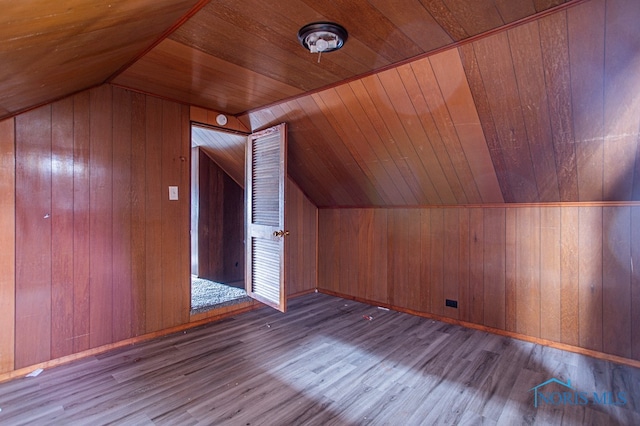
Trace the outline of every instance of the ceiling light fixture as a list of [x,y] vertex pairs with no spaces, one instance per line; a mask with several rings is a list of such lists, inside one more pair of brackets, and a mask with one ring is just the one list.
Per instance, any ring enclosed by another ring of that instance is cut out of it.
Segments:
[[348,37],[347,30],[339,24],[328,22],[315,22],[303,26],[298,32],[298,38],[301,44],[312,53],[319,53],[318,62],[320,61],[320,54],[333,51],[340,49],[344,44]]

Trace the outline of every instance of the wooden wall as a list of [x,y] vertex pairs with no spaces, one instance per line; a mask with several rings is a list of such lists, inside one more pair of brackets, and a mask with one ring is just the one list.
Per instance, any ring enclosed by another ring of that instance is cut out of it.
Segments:
[[198,202],[199,208],[197,232],[198,236],[198,276],[218,282],[225,283],[244,281],[244,190],[234,181],[201,149],[196,148],[198,152]]
[[[432,314],[633,359],[640,359],[640,206],[596,206],[567,205],[562,207],[543,206],[529,207],[374,209],[319,209],[319,289],[406,309]],[[445,299],[458,300],[458,309],[445,307]]]
[[0,122],[0,373],[12,370],[14,363],[15,287],[15,175],[14,119],[8,119]]
[[[189,109],[181,105],[107,86],[101,86],[15,117],[15,364],[11,367],[18,368],[187,322],[189,318],[189,160]],[[0,138],[4,159],[12,144],[11,126],[3,126]],[[3,259],[5,263],[5,242],[12,232],[3,213],[2,227]],[[168,185],[179,185],[180,201],[168,201]],[[2,319],[2,349],[4,358],[10,324]],[[5,292],[11,286],[3,281],[2,287]],[[3,209],[7,198],[3,192]]]
[[[189,107],[105,85],[0,122],[0,304],[0,373],[6,372],[189,322],[190,300],[189,261],[189,168],[190,130]],[[292,237],[287,241],[292,258],[286,272],[290,280],[289,295],[315,288],[317,220],[317,208],[289,181],[287,211]],[[169,201],[167,192],[170,185],[179,186],[180,201]]]
[[317,289],[318,241],[318,209],[305,195],[292,179],[288,176],[285,188],[285,229],[291,233],[285,239],[285,279],[287,295],[293,295]]

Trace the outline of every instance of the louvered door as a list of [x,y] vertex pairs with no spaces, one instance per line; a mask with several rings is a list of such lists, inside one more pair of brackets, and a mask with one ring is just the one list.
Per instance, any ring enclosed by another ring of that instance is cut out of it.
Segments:
[[248,295],[283,312],[286,308],[286,294],[284,286],[284,239],[288,233],[284,228],[284,205],[286,166],[286,124],[282,124],[248,136],[246,150],[246,178],[245,191],[246,253],[245,282]]

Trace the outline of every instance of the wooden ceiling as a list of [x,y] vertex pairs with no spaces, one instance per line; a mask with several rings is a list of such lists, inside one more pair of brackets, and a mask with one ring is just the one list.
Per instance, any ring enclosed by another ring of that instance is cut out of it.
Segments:
[[[281,0],[272,4],[257,0],[111,1],[111,8],[85,0],[54,2],[31,0],[8,5],[3,12],[0,82],[0,118],[106,81],[116,85],[236,116],[248,129],[256,130],[285,121],[289,124],[289,174],[317,206],[390,206],[640,200],[640,63],[640,3],[636,0],[348,0]],[[320,62],[297,43],[296,32],[303,24],[320,20],[336,21],[349,29],[350,37],[343,50],[323,55]],[[201,129],[193,131],[194,144],[203,145],[233,178],[242,182],[244,137],[231,134],[213,134]]]
[[104,1],[82,0],[19,0],[3,2],[0,18],[0,119],[102,83],[129,64],[163,37],[167,31],[202,5],[196,0],[116,0]]
[[[148,92],[234,115],[375,71],[492,30],[561,4],[567,0],[318,0],[282,0],[271,2],[260,0],[213,0],[148,54],[113,80],[115,84]],[[342,50],[323,55],[318,64],[318,56],[305,50],[297,41],[297,32],[303,25],[318,21],[339,22],[349,30],[349,39]]]
[[289,173],[318,206],[378,206],[561,202],[640,201],[640,152],[638,148],[640,120],[640,34],[634,24],[640,17],[640,3],[633,0],[591,0],[448,50],[327,89],[244,114],[240,118],[249,128],[258,129],[285,121],[289,123]]

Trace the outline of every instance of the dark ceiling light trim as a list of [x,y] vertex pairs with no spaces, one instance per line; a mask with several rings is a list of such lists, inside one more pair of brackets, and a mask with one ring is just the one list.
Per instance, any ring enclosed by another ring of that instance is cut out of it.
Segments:
[[303,26],[298,32],[298,39],[303,46],[312,53],[326,53],[340,49],[344,44],[348,37],[348,33],[346,29],[339,24],[328,22],[315,22]]

